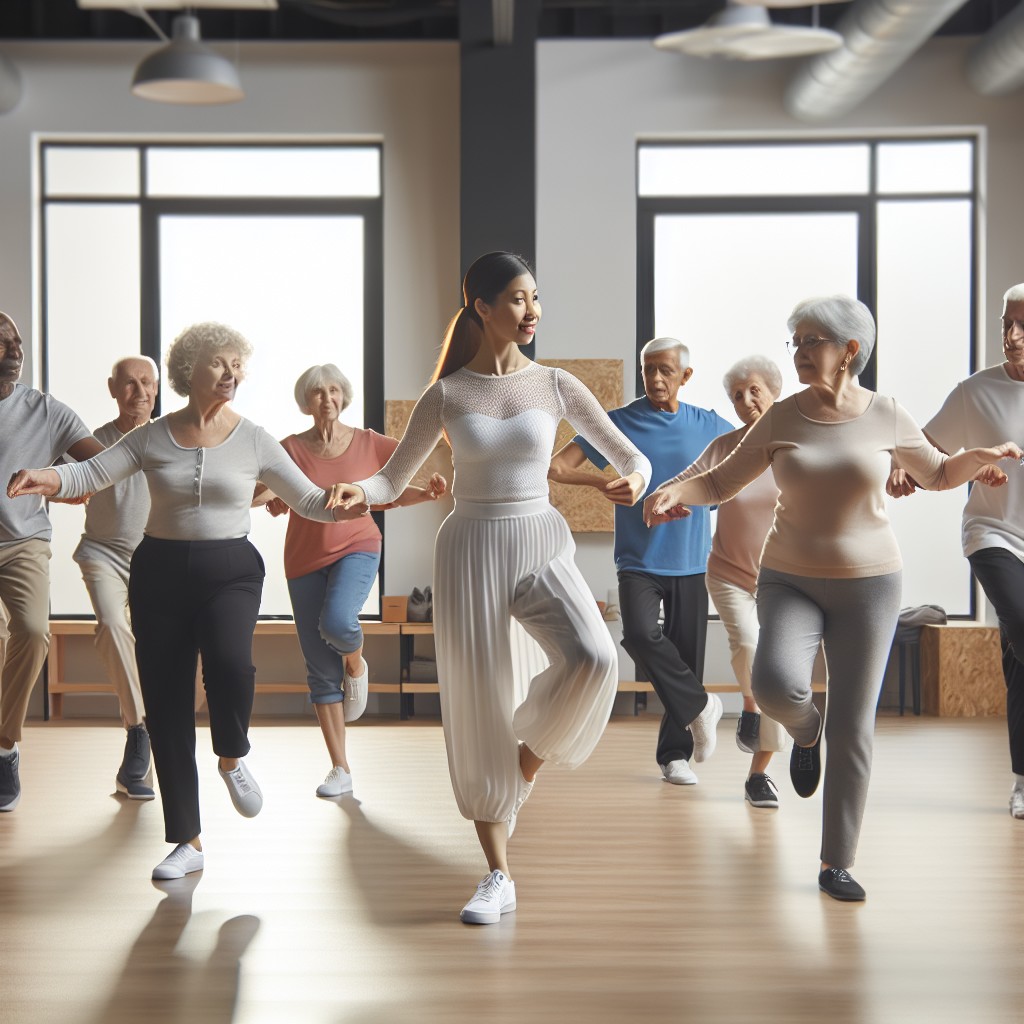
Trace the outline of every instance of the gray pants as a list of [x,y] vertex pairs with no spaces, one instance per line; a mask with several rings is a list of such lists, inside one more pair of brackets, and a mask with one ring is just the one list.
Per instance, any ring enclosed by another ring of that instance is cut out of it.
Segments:
[[902,572],[863,578],[815,578],[792,575],[762,568],[758,579],[757,600],[760,634],[752,672],[752,692],[763,711],[783,725],[798,745],[812,745],[821,730],[821,716],[812,703],[811,684],[812,669],[819,643],[823,639],[828,667],[827,710],[824,731],[827,759],[825,763],[821,860],[833,866],[848,868],[853,865],[866,801],[872,757],[875,710],[898,617],[901,598]]

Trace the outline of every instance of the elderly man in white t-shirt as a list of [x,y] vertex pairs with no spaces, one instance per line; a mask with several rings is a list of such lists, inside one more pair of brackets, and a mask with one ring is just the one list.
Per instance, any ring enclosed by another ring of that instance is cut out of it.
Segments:
[[[997,614],[1000,627],[1004,675],[1007,688],[1007,714],[1012,771],[1015,779],[1008,805],[1013,818],[1024,819],[1024,467],[1006,462],[1000,465],[1009,477],[1004,487],[973,486],[963,513],[962,534],[963,549],[974,573]],[[1011,437],[1024,441],[1024,282],[1009,289],[1004,296],[1001,328],[1005,361],[982,370],[957,384],[938,412],[923,429],[934,445],[951,454],[963,448],[991,445]],[[905,481],[898,470],[889,489],[896,496],[913,492],[913,481]]]
[[[43,665],[49,648],[49,570],[51,526],[43,501],[14,501],[0,495],[0,598],[8,618],[9,637],[0,674],[0,812],[14,810],[21,797],[18,742],[21,738],[31,693]],[[35,389],[19,383],[24,356],[21,337],[12,318],[0,312],[0,481],[6,482],[23,465],[48,465],[66,454],[79,461],[103,452],[103,446],[92,436],[79,417],[68,406]]]
[[[116,775],[116,789],[131,799],[150,800],[156,796],[149,780],[151,757],[150,739],[143,723],[144,708],[135,656],[135,642],[128,616],[128,583],[131,558],[143,535],[150,508],[150,495],[144,474],[136,474],[93,495],[86,509],[85,530],[73,557],[79,566],[97,618],[95,644],[119,699],[122,722],[127,732],[123,759]],[[153,359],[135,354],[118,360],[106,385],[118,408],[118,417],[93,431],[95,438],[106,447],[116,444],[124,435],[152,417],[160,374]]]

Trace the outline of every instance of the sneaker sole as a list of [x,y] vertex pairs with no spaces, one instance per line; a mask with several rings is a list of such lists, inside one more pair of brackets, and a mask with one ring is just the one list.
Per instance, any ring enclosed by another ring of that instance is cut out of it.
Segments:
[[516,904],[513,900],[511,904],[504,907],[498,914],[463,910],[460,914],[460,920],[464,923],[482,925],[499,923],[501,916],[516,909]]
[[336,792],[332,791],[322,791],[322,787],[318,787],[316,791],[316,797],[329,799],[351,794],[353,793],[353,786]]
[[836,901],[843,902],[864,902],[867,896],[851,896],[839,895],[831,892],[819,883],[818,887],[820,891]]
[[699,752],[695,749],[692,759],[698,763],[704,763],[714,752],[717,745],[717,727],[724,713],[724,706],[716,694],[710,694],[709,699],[714,699],[716,704],[712,722],[708,723],[708,741]]
[[146,801],[155,799],[155,792],[151,790],[146,794],[138,794],[130,792],[128,788],[119,782],[115,782],[116,791],[133,800]]
[[19,793],[14,799],[0,807],[0,813],[13,811],[19,803],[21,798]]
[[690,779],[674,779],[663,776],[663,781],[669,784],[677,786],[689,786],[696,785],[699,780],[696,776]]
[[749,795],[745,795],[745,800],[752,806],[756,808],[778,809],[779,803],[777,800],[773,801],[766,801],[764,800],[756,801],[750,798]]
[[170,881],[179,880],[186,877],[191,874],[195,874],[204,870],[204,864],[187,872],[179,870],[177,873],[158,873],[160,867],[154,868],[151,878],[154,881]]

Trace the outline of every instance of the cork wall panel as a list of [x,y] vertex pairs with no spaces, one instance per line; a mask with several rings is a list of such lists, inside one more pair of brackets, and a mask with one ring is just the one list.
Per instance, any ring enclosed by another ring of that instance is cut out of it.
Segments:
[[[571,530],[578,533],[613,532],[613,505],[594,488],[551,484],[551,502],[566,519]],[[540,359],[540,364],[564,369],[584,383],[607,411],[623,405],[623,360],[588,359],[572,360]],[[576,435],[574,428],[564,420],[559,424],[555,446],[556,452]],[[608,481],[618,476],[612,467],[607,467],[603,474]]]
[[921,664],[922,708],[925,714],[947,717],[976,717],[1005,715],[1006,690],[1002,671],[998,629],[993,626],[923,626],[920,641]]

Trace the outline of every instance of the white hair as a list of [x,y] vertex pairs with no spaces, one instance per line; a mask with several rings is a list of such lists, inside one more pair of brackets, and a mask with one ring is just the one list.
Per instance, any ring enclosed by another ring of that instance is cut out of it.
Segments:
[[845,346],[849,340],[856,340],[860,347],[850,366],[850,373],[857,376],[863,371],[874,349],[876,334],[875,320],[865,304],[846,295],[835,295],[804,300],[796,305],[787,322],[788,328],[792,332],[801,321],[808,321],[830,336],[830,340],[840,346]]
[[112,379],[116,379],[120,371],[125,364],[132,361],[142,361],[148,364],[154,376],[154,380],[159,380],[160,376],[159,368],[157,364],[151,357],[140,354],[123,356],[114,363],[110,375]]
[[640,363],[643,364],[647,356],[664,351],[673,350],[677,351],[680,369],[686,370],[690,364],[690,353],[688,347],[680,340],[670,337],[660,337],[648,341],[642,348],[640,352]]
[[1011,287],[1004,293],[1003,298],[1004,309],[1007,303],[1024,301],[1024,282]]
[[727,370],[723,378],[723,385],[727,394],[731,398],[734,390],[742,383],[754,376],[760,377],[768,387],[772,394],[774,399],[778,399],[782,390],[783,381],[781,371],[774,361],[764,356],[755,354],[740,360]]
[[340,388],[342,393],[341,411],[350,406],[354,394],[352,385],[349,380],[336,365],[332,364],[313,365],[302,373],[296,382],[294,390],[294,397],[300,411],[305,414],[311,414],[309,396],[315,388],[336,383]]

